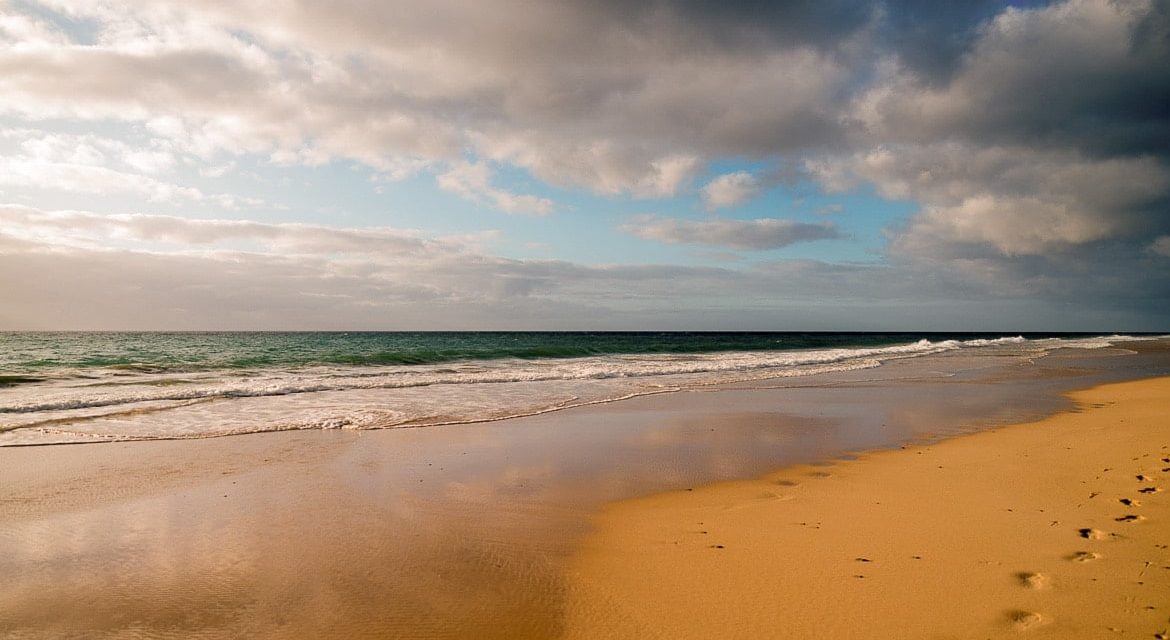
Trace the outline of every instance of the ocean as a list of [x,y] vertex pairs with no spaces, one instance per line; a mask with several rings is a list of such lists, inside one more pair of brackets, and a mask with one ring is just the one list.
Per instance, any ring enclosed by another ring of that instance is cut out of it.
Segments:
[[374,429],[436,426],[497,420],[640,396],[758,380],[798,378],[881,367],[886,363],[950,352],[1035,358],[1060,348],[1102,349],[1141,337],[1052,334],[623,332],[410,332],[300,333],[238,332],[188,333],[58,333],[0,332],[0,446],[211,437],[253,432],[304,429]]

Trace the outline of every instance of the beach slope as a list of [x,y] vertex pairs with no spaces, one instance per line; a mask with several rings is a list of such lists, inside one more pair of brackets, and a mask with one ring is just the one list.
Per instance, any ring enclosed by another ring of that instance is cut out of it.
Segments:
[[566,610],[568,637],[755,638],[1102,638],[1112,637],[1165,638],[1170,621],[1170,429],[1170,377],[1104,386],[1072,394],[1078,409],[1038,422],[996,429],[927,445],[877,452],[827,466],[792,467],[758,480],[725,483],[620,502],[605,508],[570,568],[571,596]]

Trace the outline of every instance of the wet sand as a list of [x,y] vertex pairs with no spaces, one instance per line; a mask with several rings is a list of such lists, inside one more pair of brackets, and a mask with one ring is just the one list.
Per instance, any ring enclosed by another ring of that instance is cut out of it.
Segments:
[[598,509],[608,502],[765,474],[780,467],[839,458],[851,452],[921,442],[1042,416],[1072,406],[1059,392],[1109,379],[1138,377],[1170,367],[1170,353],[1160,341],[1143,353],[1117,349],[1057,354],[1036,362],[1003,362],[999,357],[919,359],[892,363],[879,369],[656,396],[501,422],[421,429],[283,432],[189,441],[136,442],[0,449],[0,638],[549,638],[564,635],[566,621],[576,623],[577,582],[565,579]]
[[795,466],[757,480],[730,482],[621,502],[606,508],[571,565],[567,638],[978,638],[1011,637],[1099,638],[1115,637],[1166,638],[1170,621],[1170,425],[1170,377],[1104,386],[1072,394],[1078,409],[1034,423],[1006,427],[926,445],[875,453],[829,466]]

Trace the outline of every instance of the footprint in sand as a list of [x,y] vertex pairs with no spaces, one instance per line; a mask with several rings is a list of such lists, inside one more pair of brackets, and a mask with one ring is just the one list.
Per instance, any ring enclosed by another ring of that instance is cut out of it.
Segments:
[[1118,501],[1125,506],[1136,507],[1141,505],[1140,501],[1135,500],[1128,498],[1122,498]]
[[1138,490],[1139,493],[1146,494],[1151,494],[1160,492],[1161,490],[1160,488],[1155,486],[1147,487]]
[[797,481],[786,479],[775,480],[775,484],[780,486],[793,487],[799,486],[802,484]]
[[1044,574],[1031,572],[1020,572],[1015,575],[1021,586],[1033,589],[1045,589],[1049,587],[1051,582],[1050,578]]
[[1038,626],[1048,621],[1047,619],[1039,613],[1021,610],[1014,610],[1007,613],[1007,618],[1012,625],[1019,630],[1027,630]]
[[1115,521],[1120,522],[1132,523],[1144,520],[1144,517],[1139,515],[1127,515],[1116,518],[1115,517]]
[[827,478],[832,476],[830,472],[817,471],[816,472],[812,472],[808,474],[809,477],[820,478]]
[[1078,530],[1078,534],[1083,538],[1093,540],[1101,540],[1107,538],[1110,534],[1091,528],[1083,528]]
[[1101,556],[1097,553],[1085,551],[1078,551],[1065,558],[1068,560],[1081,563],[1090,562],[1099,559]]
[[782,495],[769,491],[765,491],[756,495],[752,501],[730,505],[723,507],[722,511],[729,512],[741,510],[755,507],[761,503],[777,501],[788,501],[793,500],[795,496],[791,495]]

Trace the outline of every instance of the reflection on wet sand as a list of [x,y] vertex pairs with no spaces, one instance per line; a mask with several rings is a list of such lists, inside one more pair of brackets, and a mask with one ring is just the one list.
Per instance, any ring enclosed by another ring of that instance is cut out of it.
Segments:
[[554,637],[559,633],[563,562],[586,526],[587,516],[606,501],[731,478],[755,476],[781,466],[1030,418],[1066,407],[1058,392],[1111,379],[1167,371],[1166,350],[1137,353],[1064,354],[1035,363],[928,357],[784,386],[780,383],[658,396],[503,422],[438,428],[367,432],[292,432],[184,442],[148,442],[0,450],[0,622],[9,637],[212,638],[387,637]]

